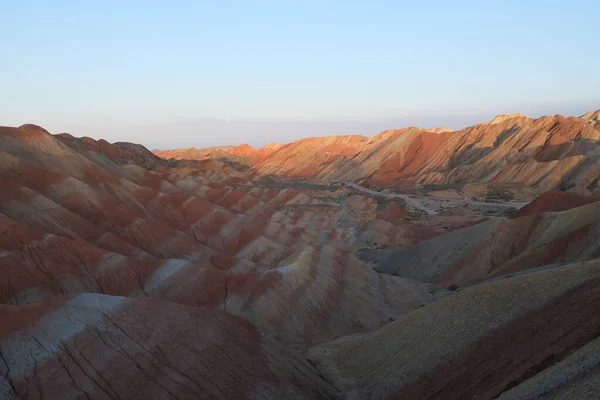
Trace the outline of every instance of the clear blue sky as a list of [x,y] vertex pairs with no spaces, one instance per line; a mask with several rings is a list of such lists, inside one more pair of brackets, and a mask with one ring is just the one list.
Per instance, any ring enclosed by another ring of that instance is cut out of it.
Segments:
[[248,142],[257,146],[273,140],[283,142],[304,136],[349,133],[372,135],[384,129],[413,124],[424,126],[447,125],[457,128],[501,113],[576,114],[600,107],[600,1],[513,0],[465,1],[318,1],[310,0],[178,1],[124,0],[68,1],[0,0],[0,89],[0,125],[40,124],[54,133],[62,132],[143,143],[149,147],[171,148]]

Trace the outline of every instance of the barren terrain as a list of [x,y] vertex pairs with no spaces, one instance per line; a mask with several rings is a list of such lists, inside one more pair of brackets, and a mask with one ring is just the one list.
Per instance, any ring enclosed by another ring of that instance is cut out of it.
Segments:
[[466,399],[594,398],[600,385],[598,366],[600,271],[599,124],[596,111],[579,118],[506,116],[458,131],[411,128],[384,132],[372,138],[357,135],[312,138],[256,149],[248,145],[151,152],[141,145],[51,134],[39,126],[0,127],[0,399],[132,399],[137,398],[218,399]]

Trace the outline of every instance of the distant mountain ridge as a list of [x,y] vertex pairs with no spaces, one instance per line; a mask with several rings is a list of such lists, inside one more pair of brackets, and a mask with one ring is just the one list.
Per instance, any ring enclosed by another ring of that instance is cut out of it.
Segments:
[[196,148],[165,150],[161,150],[155,149],[152,151],[155,155],[165,159],[190,160],[202,160],[218,158],[226,158],[235,161],[253,161],[267,156],[276,151],[284,145],[273,143],[268,144],[263,147],[258,149],[246,143],[241,145],[235,146],[231,145],[202,148]]
[[273,144],[257,149],[249,145],[229,146],[205,149],[153,151],[162,158],[190,159],[222,158],[245,162],[260,174],[323,180],[337,180],[358,182],[366,186],[425,185],[452,185],[470,183],[501,184],[519,184],[532,189],[538,194],[555,189],[591,194],[597,189],[600,176],[600,111],[590,111],[581,117],[547,116],[532,118],[521,114],[499,115],[492,120],[454,131],[446,128],[426,129],[414,127],[384,131],[373,137],[350,135],[307,138],[284,144]]

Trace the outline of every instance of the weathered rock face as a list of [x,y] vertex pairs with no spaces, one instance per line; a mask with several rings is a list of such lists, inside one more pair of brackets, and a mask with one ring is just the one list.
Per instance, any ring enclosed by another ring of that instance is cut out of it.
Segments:
[[583,119],[589,123],[590,125],[594,125],[597,129],[600,128],[600,110],[596,110],[598,111],[591,111],[582,116],[582,120]]
[[336,397],[336,390],[318,376],[315,369],[303,359],[289,353],[271,340],[263,337],[255,326],[243,319],[219,310],[200,307],[186,307],[155,298],[132,299],[95,294],[54,297],[31,305],[0,305],[0,315],[3,321],[0,328],[0,394],[2,398],[41,399],[45,398],[160,399],[168,398],[189,399],[239,399],[254,398],[277,399],[327,399]]

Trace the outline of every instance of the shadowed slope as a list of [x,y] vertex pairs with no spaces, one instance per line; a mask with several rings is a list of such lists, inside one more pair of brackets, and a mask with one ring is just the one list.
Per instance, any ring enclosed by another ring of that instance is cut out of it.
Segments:
[[536,267],[547,266],[563,262],[582,261],[596,258],[600,252],[600,203],[596,202],[566,211],[527,215],[519,218],[502,220],[495,219],[422,242],[412,247],[384,252],[379,255],[379,263],[376,270],[425,282],[438,282],[445,285],[455,284],[461,286],[477,283],[489,278],[517,272]]
[[600,197],[590,196],[585,196],[574,193],[560,192],[547,192],[541,195],[528,204],[516,211],[512,216],[512,218],[517,218],[528,215],[544,212],[563,211],[600,201]]
[[[311,349],[310,356],[320,368],[353,399],[416,398],[422,399],[455,398],[492,399],[506,391],[504,398],[519,398],[532,399],[541,394],[551,393],[560,387],[577,386],[588,371],[600,362],[595,351],[595,340],[600,334],[600,325],[597,320],[598,303],[595,299],[600,295],[600,264],[596,261],[516,277],[471,288],[440,300],[409,315],[373,333],[353,338],[343,339]],[[573,365],[571,360],[589,357],[587,364]]]
[[110,399],[141,398],[152,399],[175,398],[181,399],[250,398],[279,399],[327,399],[336,397],[336,391],[322,379],[306,361],[292,355],[259,333],[254,326],[240,318],[218,310],[177,305],[158,299],[129,299],[104,295],[82,294],[75,296],[64,296],[27,306],[0,305],[0,313],[3,323],[0,329],[0,393],[3,398],[101,398]]

